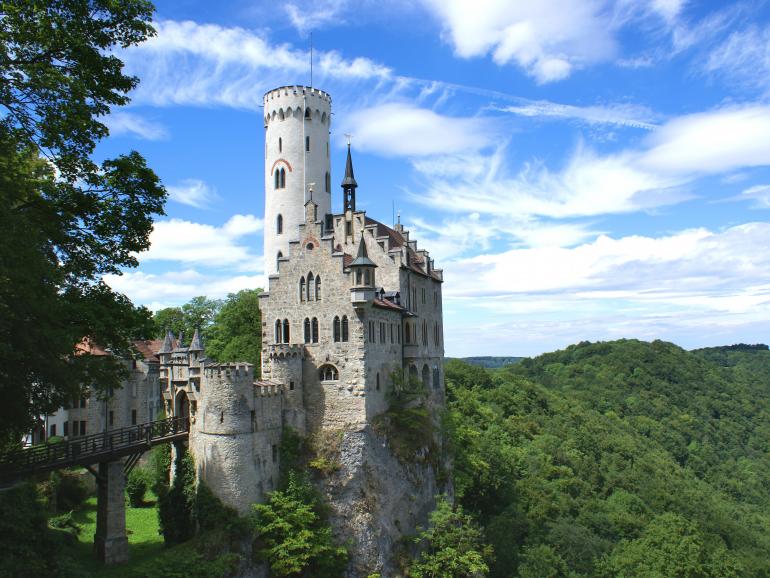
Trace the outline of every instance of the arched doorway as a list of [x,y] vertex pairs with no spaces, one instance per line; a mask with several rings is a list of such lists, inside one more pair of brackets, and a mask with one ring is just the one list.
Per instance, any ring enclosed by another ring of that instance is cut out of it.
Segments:
[[189,402],[187,394],[185,391],[179,391],[176,397],[176,402],[175,407],[174,416],[177,417],[189,418]]

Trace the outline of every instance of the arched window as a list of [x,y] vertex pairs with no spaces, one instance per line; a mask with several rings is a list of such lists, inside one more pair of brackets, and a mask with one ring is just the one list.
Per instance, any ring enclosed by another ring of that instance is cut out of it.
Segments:
[[284,168],[280,168],[280,188],[282,189],[286,187],[286,172]]
[[305,111],[305,119],[311,119],[311,110],[308,106]]
[[440,372],[438,366],[434,366],[433,369],[433,381],[432,385],[434,389],[440,389]]
[[410,344],[411,342],[411,337],[410,324],[406,321],[404,328],[404,340],[406,344]]
[[279,137],[278,147],[279,149],[279,153],[283,152],[282,151],[282,138]]
[[310,343],[311,339],[311,331],[310,320],[309,318],[305,318],[304,323],[304,342],[306,343]]
[[281,214],[279,214],[276,219],[276,230],[277,234],[282,234],[283,230],[283,218]]
[[305,294],[306,290],[305,279],[304,277],[301,277],[299,285],[299,297],[301,303],[305,300]]
[[339,378],[339,374],[337,368],[329,364],[324,364],[319,369],[319,379],[322,381],[337,381]]
[[320,276],[317,276],[315,282],[315,299],[316,301],[321,300],[321,280]]
[[275,320],[275,335],[274,342],[277,344],[282,342],[282,327],[280,319]]
[[275,170],[274,173],[274,188],[276,189],[280,188],[280,170]]
[[342,341],[344,342],[348,342],[349,340],[349,329],[348,320],[347,316],[343,316],[342,321]]
[[427,364],[426,363],[423,367],[422,372],[422,378],[423,386],[427,388],[430,382],[430,372],[429,368]]
[[327,171],[325,174],[325,192],[330,193],[331,185],[330,177],[330,173]]
[[278,270],[280,261],[283,256],[281,251],[278,251],[276,258],[276,270],[277,268]]
[[280,120],[284,120],[285,119],[285,115],[283,109],[279,110],[279,115],[278,115]]
[[370,286],[372,284],[371,279],[370,271],[367,267],[364,272],[364,283],[366,286]]
[[314,276],[311,271],[307,277],[307,301],[309,302],[314,299]]
[[305,138],[305,148],[306,152],[309,152],[310,150],[310,138],[311,137],[307,136]]
[[418,375],[418,371],[415,365],[411,365],[409,369],[409,383],[410,385],[414,385],[419,379]]
[[341,327],[340,318],[337,316],[335,316],[333,322],[333,341],[338,343],[341,339]]
[[283,322],[283,342],[288,344],[290,341],[290,325],[288,319],[284,319]]
[[318,343],[319,335],[319,328],[318,319],[314,317],[312,320],[312,342],[314,343]]

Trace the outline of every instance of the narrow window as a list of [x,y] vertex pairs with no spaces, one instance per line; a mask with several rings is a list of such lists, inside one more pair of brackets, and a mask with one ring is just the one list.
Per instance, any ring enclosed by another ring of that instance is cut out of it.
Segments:
[[312,272],[308,274],[307,281],[307,302],[314,300],[314,276]]
[[341,327],[340,318],[336,315],[333,321],[333,341],[338,343],[341,339]]
[[56,436],[56,424],[51,424],[50,427],[50,436],[48,437],[52,437]]
[[136,425],[137,423],[137,411],[136,409],[132,409],[131,414],[131,421],[132,425]]
[[376,390],[379,391],[380,389],[380,378],[379,371],[376,375]]
[[400,344],[401,344],[401,333],[402,329],[400,323],[397,327],[397,343]]
[[80,423],[80,434],[81,436],[85,436],[87,432],[87,424],[86,420],[82,420]]
[[280,170],[275,170],[274,175],[274,188],[276,189],[280,188]]
[[322,300],[321,299],[321,281],[320,276],[317,276],[315,282],[315,297],[316,301]]
[[311,339],[311,335],[310,320],[309,318],[305,318],[304,323],[304,342],[306,343],[310,343]]
[[251,430],[252,432],[256,431],[256,414],[255,410],[251,410],[250,412]]
[[283,322],[283,342],[288,344],[290,341],[290,325],[288,319],[284,319]]
[[280,168],[280,188],[282,189],[286,187],[286,173],[284,168]]
[[325,174],[325,192],[329,193],[331,188],[330,173],[327,171]]
[[276,259],[276,269],[279,269],[280,264],[280,260],[281,260],[283,256],[281,251],[278,251]]
[[314,343],[318,343],[318,336],[319,330],[318,319],[314,317],[312,320],[312,342]]
[[308,106],[305,111],[305,119],[311,119],[311,110]]
[[306,285],[305,278],[301,276],[299,287],[299,294],[300,302],[303,302],[305,299]]
[[66,421],[63,424],[63,434],[66,438],[69,434],[69,423],[70,422]]
[[310,138],[311,137],[307,136],[305,138],[305,148],[306,152],[309,152],[310,150]]
[[349,327],[348,320],[347,316],[343,316],[342,321],[342,341],[344,342],[348,342],[349,340]]
[[289,387],[290,391],[293,391],[295,387],[295,383],[294,381],[290,381]]
[[272,445],[272,459],[273,463],[276,463],[278,459],[278,446],[276,445]]
[[114,425],[114,411],[110,410],[109,413],[109,425],[112,426]]
[[279,153],[283,152],[282,151],[282,138],[279,137],[278,147],[279,149]]
[[404,336],[405,336],[404,340],[406,344],[410,344],[411,342],[410,326],[408,322],[405,325],[404,329],[405,331]]
[[278,235],[282,234],[283,230],[283,218],[281,214],[279,214],[276,219],[276,231]]

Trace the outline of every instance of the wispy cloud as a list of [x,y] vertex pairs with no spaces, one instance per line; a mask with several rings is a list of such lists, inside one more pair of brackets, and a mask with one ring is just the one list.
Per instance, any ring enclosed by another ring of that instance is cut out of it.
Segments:
[[602,106],[577,106],[544,101],[532,101],[515,106],[499,107],[498,110],[526,117],[551,118],[565,120],[575,120],[589,124],[607,124],[652,130],[656,128],[655,122],[659,117],[648,108],[636,105],[613,104]]
[[355,111],[344,118],[341,131],[355,134],[356,146],[361,149],[388,156],[420,156],[456,153],[462,151],[471,151],[486,147],[495,140],[498,130],[495,123],[490,119],[479,117],[468,118],[444,116],[425,108],[420,108],[409,103],[390,103]]
[[187,179],[176,185],[170,185],[166,187],[170,198],[173,201],[198,208],[207,208],[219,198],[215,191],[206,183],[198,179]]
[[752,201],[755,208],[770,209],[770,184],[761,184],[759,185],[752,186],[742,191],[740,196],[733,198],[739,200],[748,200]]
[[[309,53],[284,44],[274,44],[266,37],[256,32],[242,28],[166,20],[155,23],[157,36],[120,54],[129,73],[139,76],[142,81],[132,96],[134,103],[162,105],[182,104],[205,105],[216,104],[240,108],[257,108],[265,91],[285,83],[287,77],[306,75],[309,71]],[[392,77],[389,68],[365,58],[346,58],[334,51],[325,51],[316,54],[315,72],[322,83],[326,79],[344,82],[367,80],[375,82]]]
[[300,4],[293,2],[285,4],[285,10],[292,24],[301,34],[305,34],[311,30],[318,29],[330,24],[342,24],[344,21],[343,13],[349,4],[348,0],[324,0],[310,4]]
[[263,230],[263,220],[252,215],[234,215],[221,226],[198,223],[180,219],[173,219],[156,222],[150,237],[151,246],[149,251],[139,254],[140,262],[164,261],[191,264],[200,266],[236,268],[243,271],[262,271],[262,256],[252,253],[253,242],[246,243],[243,238],[251,236]]
[[704,69],[707,73],[719,76],[733,83],[766,93],[770,90],[770,25],[763,28],[756,26],[751,26],[743,30],[733,32],[723,43],[713,49],[709,55],[704,65]]
[[108,128],[112,136],[128,135],[132,135],[145,140],[162,140],[168,138],[168,133],[164,126],[133,113],[122,111],[116,111],[103,118],[103,122]]

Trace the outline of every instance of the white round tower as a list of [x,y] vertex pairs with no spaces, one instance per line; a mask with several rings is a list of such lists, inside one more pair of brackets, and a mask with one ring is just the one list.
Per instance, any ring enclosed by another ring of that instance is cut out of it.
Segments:
[[278,273],[278,258],[289,256],[289,242],[297,239],[299,225],[305,222],[304,204],[310,197],[312,187],[312,199],[318,206],[318,218],[323,219],[326,214],[331,212],[331,183],[329,145],[331,117],[331,98],[327,93],[315,88],[300,86],[285,86],[267,92],[264,97],[265,157],[264,267],[267,275]]

